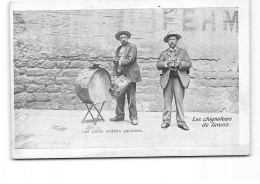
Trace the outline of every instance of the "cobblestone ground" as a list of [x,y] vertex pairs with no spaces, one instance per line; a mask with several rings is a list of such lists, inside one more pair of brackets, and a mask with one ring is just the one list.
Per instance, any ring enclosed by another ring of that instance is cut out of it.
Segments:
[[[125,121],[117,122],[110,122],[109,118],[114,116],[114,111],[105,111],[101,112],[106,122],[100,121],[95,124],[89,120],[81,122],[87,111],[48,110],[15,110],[13,134],[13,145],[15,149],[37,148],[77,148],[100,147],[169,147],[191,146],[193,147],[200,146],[233,146],[238,145],[239,138],[238,115],[233,113],[195,113],[189,112],[184,115],[190,130],[186,131],[179,129],[176,124],[175,117],[175,112],[173,112],[173,119],[170,127],[166,129],[161,128],[161,112],[141,112],[138,114],[139,118],[139,124],[135,126],[131,124],[127,117]],[[208,127],[203,127],[203,119],[208,117],[211,118],[232,118],[232,121],[214,121],[216,124],[208,122]],[[193,121],[197,118],[201,118],[201,121]]]

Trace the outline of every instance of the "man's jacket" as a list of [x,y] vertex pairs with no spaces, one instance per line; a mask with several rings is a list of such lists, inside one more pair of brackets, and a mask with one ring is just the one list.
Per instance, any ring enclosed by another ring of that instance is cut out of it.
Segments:
[[[113,72],[113,76],[119,76],[122,74],[124,75],[133,82],[137,82],[141,81],[141,76],[139,67],[137,63],[137,48],[135,44],[127,42],[125,46],[124,58],[121,63],[122,69],[122,73],[118,73],[117,71],[118,65],[114,64]],[[116,51],[116,57],[119,57],[119,52],[123,45],[122,45],[118,47]]]
[[[178,72],[179,77],[182,84],[184,88],[188,88],[190,80],[189,71],[192,65],[191,61],[186,50],[178,47],[176,47],[175,52],[175,58],[177,58],[177,66],[179,67]],[[169,47],[168,49],[162,52],[161,52],[157,65],[156,65],[158,70],[162,70],[162,72],[160,82],[161,86],[163,89],[167,86],[170,74],[171,69],[170,71],[169,67],[166,67],[166,61],[168,61],[172,56],[172,52],[171,54]]]

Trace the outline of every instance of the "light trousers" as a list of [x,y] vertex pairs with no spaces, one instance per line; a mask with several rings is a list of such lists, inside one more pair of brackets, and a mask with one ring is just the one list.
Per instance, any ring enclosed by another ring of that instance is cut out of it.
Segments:
[[185,120],[184,119],[183,98],[184,99],[185,88],[182,85],[179,77],[178,76],[176,77],[169,77],[169,80],[167,86],[163,89],[164,105],[163,117],[163,121],[171,122],[171,121],[172,101],[174,96],[176,108],[176,116],[177,124],[181,125],[186,124]]

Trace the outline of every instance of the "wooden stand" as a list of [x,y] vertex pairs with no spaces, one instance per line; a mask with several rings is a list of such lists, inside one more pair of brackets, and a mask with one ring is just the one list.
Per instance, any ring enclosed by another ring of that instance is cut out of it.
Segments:
[[[105,103],[106,102],[103,102],[100,109],[99,110],[96,106],[96,104],[89,104],[85,103],[87,107],[88,111],[85,116],[81,123],[85,123],[84,122],[88,114],[90,114],[92,119],[92,123],[93,121],[95,126],[96,124],[96,123],[98,120],[102,120],[103,122],[105,121],[101,114],[101,112]],[[95,111],[96,110],[98,114],[98,115],[95,119],[91,111],[91,110],[94,106]],[[100,116],[100,119],[99,118]]]

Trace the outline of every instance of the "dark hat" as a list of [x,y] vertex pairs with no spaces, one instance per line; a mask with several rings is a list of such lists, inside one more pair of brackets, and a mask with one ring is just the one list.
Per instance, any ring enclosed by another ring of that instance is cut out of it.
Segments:
[[172,31],[168,32],[168,33],[164,38],[164,42],[168,43],[166,42],[168,42],[168,38],[171,36],[176,36],[178,40],[181,39],[182,36],[179,34],[173,31]]
[[128,39],[131,37],[131,33],[127,31],[120,31],[115,34],[115,38],[118,40],[120,40],[120,38],[119,38],[121,34],[123,34],[127,35]]

